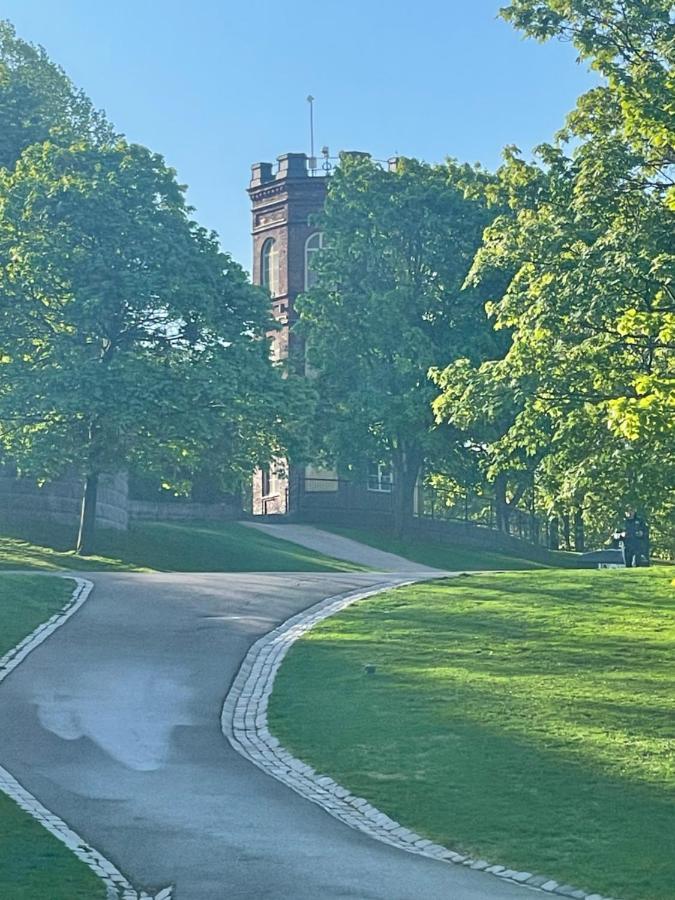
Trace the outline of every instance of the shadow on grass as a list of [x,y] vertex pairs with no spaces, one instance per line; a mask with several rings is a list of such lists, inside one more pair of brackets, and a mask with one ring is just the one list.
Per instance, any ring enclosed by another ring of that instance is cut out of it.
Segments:
[[535,717],[528,724],[526,709],[519,725],[531,731],[518,735],[494,722],[480,721],[484,703],[495,705],[498,719],[500,700],[462,688],[453,692],[426,689],[421,679],[401,679],[380,670],[374,678],[363,675],[362,659],[376,659],[369,647],[358,646],[359,662],[345,660],[344,648],[304,646],[291,653],[278,679],[269,711],[274,732],[286,746],[320,771],[324,771],[401,822],[444,845],[522,870],[539,871],[578,886],[631,900],[664,900],[675,878],[672,836],[675,832],[675,791],[632,778],[611,776],[594,758],[574,759]]
[[[672,571],[633,574],[593,572],[499,575],[434,582],[393,591],[357,605],[318,626],[292,649],[280,672],[269,707],[273,732],[296,754],[407,825],[444,844],[512,867],[542,872],[575,885],[630,900],[662,900],[671,895],[675,877],[672,837],[675,832],[675,763],[673,748],[675,713],[675,604],[670,600]],[[377,667],[374,677],[363,674],[366,662]]]
[[327,557],[287,541],[279,540],[234,522],[191,523],[140,522],[131,524],[127,532],[99,529],[95,539],[95,551],[91,556],[81,557],[74,554],[75,531],[67,526],[50,523],[0,523],[0,569],[25,568],[114,571],[243,572],[249,571],[312,572],[347,571],[363,571],[364,567]]

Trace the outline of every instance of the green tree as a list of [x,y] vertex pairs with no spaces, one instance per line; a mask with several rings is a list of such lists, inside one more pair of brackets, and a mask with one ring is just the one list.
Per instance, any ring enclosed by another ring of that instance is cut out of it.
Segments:
[[526,495],[531,494],[534,474],[546,442],[540,429],[527,428],[527,443],[515,440],[513,436],[520,422],[518,415],[522,408],[517,387],[507,375],[499,361],[488,361],[476,367],[465,358],[460,358],[444,369],[431,368],[430,376],[441,392],[432,405],[437,421],[449,424],[457,429],[458,439],[466,452],[473,456],[483,480],[483,489],[491,492],[494,500],[495,524],[498,530],[510,532],[513,514]]
[[79,139],[94,141],[109,141],[112,137],[112,129],[102,113],[95,111],[86,96],[75,88],[63,71],[49,59],[45,51],[18,38],[12,24],[0,19],[0,167],[11,168],[29,145],[50,139],[65,145]]
[[12,170],[0,170],[0,440],[6,452],[24,470],[46,478],[74,469],[86,478],[78,550],[87,553],[92,547],[98,477],[103,470],[119,470],[135,460],[183,460],[221,442],[231,455],[231,468],[241,470],[244,456],[254,466],[258,449],[270,442],[260,403],[248,400],[276,376],[269,363],[265,329],[269,326],[265,294],[249,285],[241,268],[219,250],[216,238],[191,220],[183,189],[160,157],[141,147],[120,142],[98,147],[84,141],[65,148],[49,142],[28,147]]
[[[675,161],[675,41],[673,37],[673,8],[671,0],[513,0],[502,12],[503,17],[532,37],[541,40],[557,37],[574,43],[582,60],[586,61],[606,79],[606,88],[600,92],[606,98],[611,97],[615,128],[643,157],[646,167],[644,174],[645,184],[656,190],[669,193],[671,206],[675,201],[671,168]],[[589,135],[593,134],[592,120],[588,120]]]
[[[540,39],[556,35],[571,39],[607,80],[581,98],[555,144],[539,147],[535,163],[527,163],[512,149],[499,173],[499,190],[509,209],[487,230],[470,277],[471,284],[510,270],[507,290],[493,295],[489,310],[496,328],[511,332],[512,344],[504,361],[485,364],[475,379],[500,382],[516,399],[511,418],[495,445],[504,455],[524,453],[536,463],[541,489],[549,506],[567,506],[592,517],[601,514],[612,518],[624,502],[643,505],[648,513],[665,524],[664,510],[672,507],[672,486],[675,473],[675,223],[672,187],[674,162],[673,45],[670,4],[517,0],[506,9],[505,16]],[[471,408],[472,390],[462,399],[446,387],[437,407],[443,420],[477,419]]]
[[343,466],[358,466],[365,460],[393,463],[397,528],[412,512],[414,486],[425,461],[447,451],[450,435],[436,428],[430,404],[435,392],[426,374],[429,368],[463,354],[478,362],[496,343],[486,324],[478,287],[461,290],[483,230],[492,217],[485,195],[491,178],[483,171],[451,162],[437,167],[406,159],[399,160],[395,169],[385,170],[363,154],[345,154],[331,179],[325,210],[318,223],[324,235],[324,246],[317,269],[319,282],[298,304],[318,395],[315,431],[330,457]]

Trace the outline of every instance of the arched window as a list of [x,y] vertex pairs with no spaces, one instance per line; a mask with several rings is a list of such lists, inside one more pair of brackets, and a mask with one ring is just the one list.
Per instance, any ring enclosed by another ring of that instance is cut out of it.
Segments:
[[275,239],[269,238],[263,243],[261,254],[261,280],[262,286],[267,288],[273,297],[279,293],[279,256]]
[[323,248],[323,237],[322,233],[318,232],[311,235],[307,240],[305,246],[305,290],[309,290],[317,281],[317,274],[314,268],[316,260],[316,254]]

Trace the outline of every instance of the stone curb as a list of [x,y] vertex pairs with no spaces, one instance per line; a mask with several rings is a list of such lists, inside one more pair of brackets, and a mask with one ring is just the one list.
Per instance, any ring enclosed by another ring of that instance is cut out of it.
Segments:
[[0,658],[0,682],[10,674],[28,655],[71,617],[84,603],[94,587],[93,583],[85,579],[70,576],[69,580],[75,581],[76,585],[71,596],[62,609],[45,622],[38,625],[36,629],[13,648]]
[[[62,820],[48,810],[5,769],[0,765],[0,790],[5,794],[69,849],[105,883],[107,900],[171,900],[174,888],[166,888],[154,897],[142,892],[137,892],[115,865],[88,844]],[[74,580],[76,585],[71,596],[62,610],[40,625],[29,635],[0,659],[0,682],[8,676],[28,655],[74,615],[89,597],[94,586],[91,581],[68,575],[69,580]]]
[[375,839],[411,853],[489,873],[495,877],[549,894],[581,900],[617,900],[561,883],[550,877],[517,870],[470,857],[437,844],[410,830],[330,778],[290,754],[268,730],[267,709],[275,678],[283,659],[294,643],[318,623],[357,602],[392,588],[402,587],[432,578],[437,575],[420,576],[380,583],[366,590],[355,590],[330,597],[293,616],[254,643],[246,655],[225,700],[221,716],[222,730],[235,750],[253,764],[345,824]]

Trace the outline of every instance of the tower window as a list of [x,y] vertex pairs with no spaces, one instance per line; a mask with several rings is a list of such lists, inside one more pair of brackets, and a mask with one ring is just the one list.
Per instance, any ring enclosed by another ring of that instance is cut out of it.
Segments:
[[261,282],[263,287],[267,288],[273,297],[279,294],[279,255],[275,239],[269,238],[263,243],[261,254]]
[[316,254],[323,248],[323,237],[322,233],[318,232],[308,238],[305,245],[305,290],[311,289],[317,280],[317,274],[315,270]]

